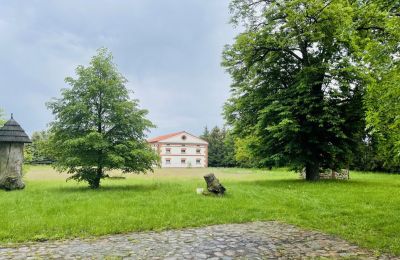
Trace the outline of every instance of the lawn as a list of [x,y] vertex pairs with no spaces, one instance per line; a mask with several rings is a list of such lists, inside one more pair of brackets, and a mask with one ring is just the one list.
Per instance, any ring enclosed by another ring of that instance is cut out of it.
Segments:
[[[400,175],[371,174],[351,172],[351,181],[323,181],[316,183],[308,183],[298,179],[298,175],[283,169],[269,171],[242,169],[160,169],[146,175],[126,175],[128,179],[111,179],[103,181],[101,189],[95,191],[73,181],[65,182],[66,175],[57,173],[47,166],[36,166],[30,168],[25,177],[26,190],[10,192],[0,191],[0,242],[22,242],[35,240],[60,239],[75,237],[86,237],[106,234],[148,230],[158,230],[226,223],[235,223],[262,220],[276,220],[297,225],[304,228],[317,230],[336,235],[364,247],[380,252],[387,252],[400,255]],[[223,198],[196,195],[196,188],[206,186],[202,176],[209,172],[214,172],[227,189],[227,195]]]

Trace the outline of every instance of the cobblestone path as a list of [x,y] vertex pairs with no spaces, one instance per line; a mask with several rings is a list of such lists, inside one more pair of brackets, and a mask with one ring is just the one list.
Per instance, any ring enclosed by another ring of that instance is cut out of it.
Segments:
[[201,228],[197,228],[159,232],[144,232],[105,236],[92,239],[77,239],[61,241],[52,241],[26,244],[15,247],[4,245],[0,247],[0,259],[315,259],[336,259],[340,258],[351,259],[397,259],[389,256],[375,256],[371,253],[340,239],[317,232],[303,230],[293,226],[276,222],[253,222],[255,223],[218,225]]

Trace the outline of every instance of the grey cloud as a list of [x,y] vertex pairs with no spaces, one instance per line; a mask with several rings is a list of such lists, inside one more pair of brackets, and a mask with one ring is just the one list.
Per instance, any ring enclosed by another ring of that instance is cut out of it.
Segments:
[[235,32],[229,23],[228,0],[159,0],[113,1],[109,0],[95,1],[52,1],[13,1],[0,3],[0,32],[2,37],[0,47],[0,106],[8,112],[14,112],[18,121],[30,132],[43,129],[53,117],[43,104],[53,97],[57,97],[61,88],[66,87],[63,79],[67,76],[73,76],[75,67],[80,64],[86,65],[97,48],[103,46],[107,47],[113,52],[116,64],[129,81],[128,86],[135,92],[134,97],[140,99],[140,106],[149,110],[149,118],[159,127],[152,131],[151,135],[163,134],[168,132],[184,130],[199,134],[206,124],[210,126],[223,123],[221,115],[223,102],[228,97],[230,80],[228,76],[220,66],[221,54],[224,44],[231,42]]

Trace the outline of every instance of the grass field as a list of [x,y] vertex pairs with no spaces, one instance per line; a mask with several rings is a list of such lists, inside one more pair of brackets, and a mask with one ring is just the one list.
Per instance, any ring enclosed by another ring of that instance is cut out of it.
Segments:
[[[333,234],[367,248],[373,249],[377,252],[389,252],[400,256],[400,175],[369,174],[351,172],[351,181],[323,181],[316,183],[308,183],[298,179],[298,175],[283,169],[268,171],[241,169],[160,169],[146,175],[126,175],[127,179],[104,180],[100,190],[89,190],[84,183],[65,182],[66,175],[57,173],[47,166],[35,166],[30,168],[25,177],[26,190],[10,192],[0,191],[0,242],[20,242],[36,240],[58,239],[147,230],[158,230],[225,223],[235,223],[262,220],[276,220],[297,225],[304,228],[313,229]],[[221,198],[197,195],[195,191],[197,187],[206,187],[202,176],[209,172],[214,172],[227,189],[227,195]]]

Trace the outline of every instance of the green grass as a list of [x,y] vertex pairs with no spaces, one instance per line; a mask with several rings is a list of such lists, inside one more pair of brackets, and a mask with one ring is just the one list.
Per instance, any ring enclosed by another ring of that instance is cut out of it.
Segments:
[[[276,220],[306,228],[333,234],[367,248],[400,255],[400,175],[356,173],[352,172],[350,181],[323,181],[316,183],[308,183],[298,179],[297,175],[284,170],[264,171],[256,171],[245,169],[196,169],[158,170],[153,174],[134,176],[121,180],[107,180],[102,183],[102,188],[95,191],[88,189],[85,184],[64,181],[66,175],[60,175],[45,167],[31,167],[26,177],[27,188],[23,191],[5,192],[0,190],[0,242],[20,242],[36,240],[69,238],[148,230],[158,230],[226,223],[235,223],[262,220]],[[208,172],[214,172],[229,192],[224,198],[196,195],[195,188],[206,186],[201,176]]]

